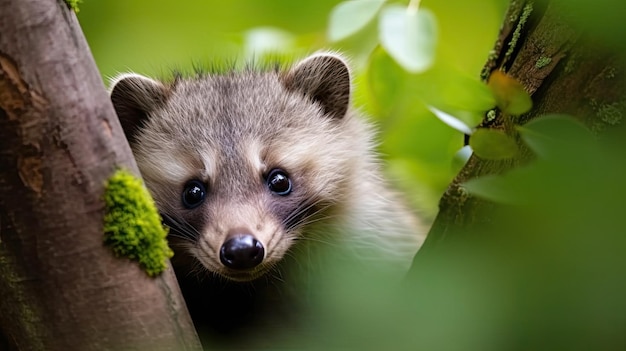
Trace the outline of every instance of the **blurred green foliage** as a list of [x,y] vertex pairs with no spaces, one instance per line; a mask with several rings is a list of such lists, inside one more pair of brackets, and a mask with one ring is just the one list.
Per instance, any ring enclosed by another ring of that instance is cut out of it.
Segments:
[[479,74],[495,39],[506,5],[504,0],[470,2],[459,0],[422,2],[421,7],[436,15],[437,37],[434,62],[431,68],[419,74],[408,74],[378,45],[377,22],[376,17],[353,35],[336,42],[330,42],[327,33],[330,15],[338,0],[304,1],[273,0],[193,1],[182,3],[167,1],[85,1],[79,14],[79,19],[96,61],[105,80],[125,71],[133,71],[148,75],[168,77],[172,69],[190,69],[194,64],[209,65],[213,62],[261,60],[268,56],[298,59],[318,50],[338,50],[350,57],[354,71],[354,103],[379,125],[382,140],[380,150],[387,162],[390,176],[405,191],[415,208],[427,218],[433,218],[436,213],[438,200],[454,175],[452,164],[453,155],[463,146],[463,136],[437,119],[427,107],[431,105],[456,115],[468,113],[470,120],[480,120],[485,111],[494,106],[493,96],[479,79]]
[[466,184],[466,189],[476,195],[499,203],[500,207],[476,215],[488,219],[469,227],[449,227],[445,241],[420,256],[407,281],[402,284],[387,281],[385,276],[368,273],[329,259],[330,268],[312,292],[314,312],[303,328],[282,332],[272,344],[290,349],[419,350],[460,350],[464,351],[511,350],[623,350],[626,344],[623,332],[626,328],[626,278],[626,221],[624,201],[626,197],[626,175],[624,127],[606,134],[600,139],[567,116],[549,116],[528,124],[520,131],[524,140],[539,157],[529,164],[503,175],[476,179]]
[[[432,254],[423,256],[411,279],[402,286],[387,283],[384,277],[358,272],[329,258],[332,268],[311,294],[313,312],[303,329],[295,328],[267,337],[266,343],[297,349],[444,350],[625,349],[626,311],[626,254],[626,199],[623,127],[605,132],[602,138],[590,137],[577,126],[560,117],[518,128],[523,140],[539,156],[535,162],[507,174],[483,179],[466,185],[469,192],[503,204],[495,213],[484,214],[490,220],[472,228],[462,228]],[[82,4],[79,18],[103,77],[130,70],[150,75],[167,76],[172,68],[186,69],[199,62],[260,59],[270,52],[278,52],[281,57],[300,57],[322,48],[346,52],[354,65],[355,104],[379,125],[382,141],[380,149],[388,164],[389,172],[407,192],[414,205],[428,217],[435,215],[439,198],[459,168],[452,166],[454,155],[463,145],[463,134],[435,117],[433,107],[470,124],[497,104],[489,88],[479,80],[479,74],[496,37],[508,1],[502,0],[466,1],[422,1],[420,6],[431,10],[437,21],[437,40],[433,65],[424,72],[409,74],[380,45],[376,18],[351,35],[331,44],[327,36],[330,15],[338,0],[302,1],[278,0],[189,1],[182,3],[158,1],[91,0]],[[623,49],[623,4],[616,0],[604,0],[597,3],[571,1],[572,16],[602,42]]]

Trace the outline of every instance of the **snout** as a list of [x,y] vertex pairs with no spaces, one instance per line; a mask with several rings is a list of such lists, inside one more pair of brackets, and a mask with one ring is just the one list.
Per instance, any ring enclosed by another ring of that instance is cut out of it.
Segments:
[[226,267],[235,270],[249,270],[261,264],[265,256],[265,249],[262,243],[253,235],[246,230],[233,230],[227,237],[227,238],[220,248],[220,262]]
[[274,227],[256,227],[257,231],[250,230],[248,226],[237,226],[227,230],[222,234],[218,231],[206,231],[198,242],[196,246],[192,247],[192,255],[210,272],[232,281],[241,282],[249,282],[259,279],[271,270],[276,268],[292,241],[284,238],[283,233]]

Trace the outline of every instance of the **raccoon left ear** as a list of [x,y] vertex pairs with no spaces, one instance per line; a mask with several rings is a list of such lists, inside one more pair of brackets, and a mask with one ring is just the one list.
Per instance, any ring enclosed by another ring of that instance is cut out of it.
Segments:
[[168,99],[169,91],[167,87],[161,83],[150,78],[134,73],[126,73],[120,75],[111,82],[110,97],[125,134],[128,140],[134,139],[138,131],[149,117],[150,113],[163,104]]
[[338,119],[344,117],[348,109],[350,101],[350,74],[347,64],[339,56],[326,53],[313,55],[300,62],[283,76],[282,81],[287,90],[298,91],[321,105],[325,114]]

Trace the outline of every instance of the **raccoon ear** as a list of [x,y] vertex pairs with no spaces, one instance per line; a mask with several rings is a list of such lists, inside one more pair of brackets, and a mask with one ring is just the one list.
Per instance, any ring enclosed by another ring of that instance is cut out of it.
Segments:
[[135,137],[136,133],[147,119],[150,112],[165,103],[169,92],[168,88],[159,82],[141,75],[132,73],[124,73],[112,80],[111,86],[110,97],[127,139],[131,140]]
[[318,102],[322,106],[324,113],[334,118],[343,118],[348,110],[350,99],[350,73],[347,65],[341,57],[331,54],[326,53],[313,55],[305,59],[297,64],[283,76],[282,81],[287,90],[300,92],[314,101]]

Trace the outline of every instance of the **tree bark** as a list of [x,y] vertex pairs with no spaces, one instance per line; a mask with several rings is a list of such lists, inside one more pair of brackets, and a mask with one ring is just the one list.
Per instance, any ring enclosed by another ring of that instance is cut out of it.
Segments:
[[[573,24],[576,14],[571,11],[567,1],[511,1],[498,38],[481,75],[486,82],[490,73],[497,69],[505,71],[520,82],[533,99],[533,110],[520,116],[507,116],[497,109],[495,118],[485,119],[479,127],[504,130],[507,134],[515,136],[514,125],[521,125],[535,118],[554,113],[573,115],[597,133],[619,123],[626,98],[624,91],[624,59],[619,50],[611,50],[604,45],[602,40],[590,37]],[[488,214],[495,204],[469,195],[461,184],[473,178],[490,174],[500,174],[533,158],[520,142],[522,152],[517,158],[499,161],[488,160],[472,155],[464,167],[454,179],[440,200],[440,209],[424,245],[417,255],[412,268],[413,272],[417,271],[422,258],[435,251],[451,237],[464,234],[469,226],[492,221]]]
[[114,257],[111,250],[103,245],[104,184],[118,166],[138,174],[134,160],[75,16],[61,0],[0,0],[0,349],[19,350],[184,350],[201,349],[172,270],[168,269],[157,278],[150,278],[131,260]]

